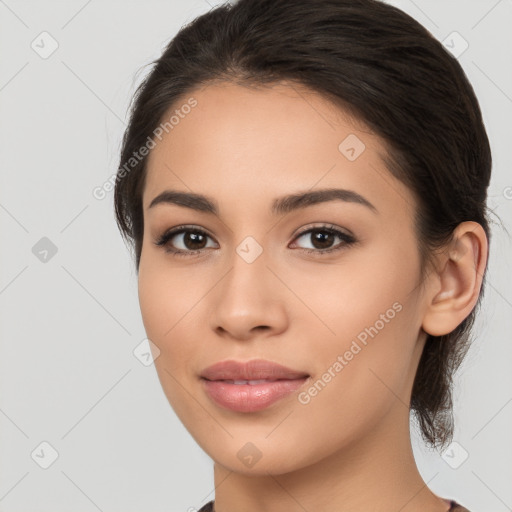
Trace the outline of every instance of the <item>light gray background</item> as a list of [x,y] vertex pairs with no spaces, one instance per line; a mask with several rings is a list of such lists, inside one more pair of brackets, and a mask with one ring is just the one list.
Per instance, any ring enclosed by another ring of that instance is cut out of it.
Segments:
[[[138,304],[135,270],[114,222],[112,192],[103,200],[94,199],[91,191],[115,173],[129,99],[153,60],[182,25],[215,5],[213,0],[167,1],[44,1],[0,0],[0,128],[1,154],[0,218],[1,234],[0,271],[0,432],[0,512],[192,511],[214,497],[212,462],[199,448],[172,411],[162,391],[153,366],[146,366],[132,353],[145,337]],[[511,240],[502,227],[494,226],[488,284],[476,332],[478,337],[456,381],[456,445],[444,457],[423,448],[415,433],[414,442],[419,468],[429,486],[441,496],[455,498],[473,512],[512,511],[512,347]],[[480,100],[493,151],[494,167],[488,202],[510,230],[512,215],[512,0],[445,1],[405,0],[392,2],[421,22],[441,41],[456,30],[470,45],[459,58]],[[31,48],[31,43],[50,49],[51,40],[40,41],[44,30],[60,45],[46,60]],[[39,252],[45,236],[58,248],[56,254]],[[48,442],[59,456],[46,470],[39,465],[51,462],[51,449],[41,442]],[[463,41],[457,38],[452,45],[460,51]]]

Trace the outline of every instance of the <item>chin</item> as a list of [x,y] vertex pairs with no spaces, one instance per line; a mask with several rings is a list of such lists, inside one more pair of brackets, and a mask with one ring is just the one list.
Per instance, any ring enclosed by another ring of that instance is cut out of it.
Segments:
[[294,436],[290,433],[282,432],[283,437],[272,439],[272,436],[268,437],[268,429],[260,435],[251,434],[226,438],[224,443],[219,441],[213,444],[212,437],[195,438],[201,447],[215,463],[232,472],[249,476],[258,476],[279,475],[293,472],[314,464],[328,455],[333,447],[312,446],[307,450],[300,446],[305,442],[303,436]]

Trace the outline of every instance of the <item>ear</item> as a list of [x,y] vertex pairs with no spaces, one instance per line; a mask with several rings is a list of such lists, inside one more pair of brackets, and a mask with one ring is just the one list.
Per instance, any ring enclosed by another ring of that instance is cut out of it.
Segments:
[[429,288],[429,296],[427,296],[427,306],[424,316],[422,326],[423,330],[432,335],[439,336],[447,334],[454,330],[472,311],[479,297],[488,254],[488,241],[484,230],[480,224],[469,220],[458,225],[453,234],[453,240],[446,249],[442,251],[437,261],[439,270],[429,278],[432,284]]

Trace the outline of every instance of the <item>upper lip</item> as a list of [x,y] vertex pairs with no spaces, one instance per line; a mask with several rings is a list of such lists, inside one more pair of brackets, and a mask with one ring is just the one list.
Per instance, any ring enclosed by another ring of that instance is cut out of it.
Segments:
[[233,360],[227,360],[216,363],[203,370],[200,376],[205,379],[210,380],[261,380],[298,379],[310,376],[306,373],[298,370],[294,370],[274,362],[261,359],[254,359],[244,362],[240,362]]

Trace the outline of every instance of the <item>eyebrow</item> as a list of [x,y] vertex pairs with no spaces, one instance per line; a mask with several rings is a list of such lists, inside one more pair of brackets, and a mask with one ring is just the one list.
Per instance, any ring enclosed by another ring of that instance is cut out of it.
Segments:
[[[318,204],[335,200],[363,205],[375,213],[379,213],[377,209],[372,203],[362,196],[354,191],[344,189],[331,188],[319,190],[300,192],[288,195],[275,199],[272,205],[271,210],[272,214],[277,215],[283,215],[290,212]],[[201,194],[171,190],[165,190],[153,199],[147,209],[152,208],[159,204],[172,204],[192,209],[198,211],[218,215],[219,211],[217,204],[213,199]]]

